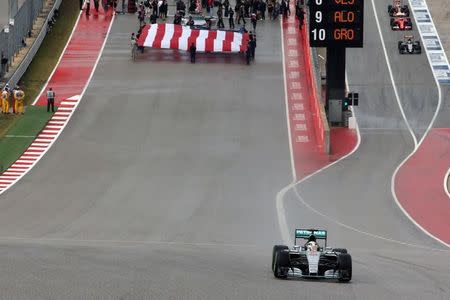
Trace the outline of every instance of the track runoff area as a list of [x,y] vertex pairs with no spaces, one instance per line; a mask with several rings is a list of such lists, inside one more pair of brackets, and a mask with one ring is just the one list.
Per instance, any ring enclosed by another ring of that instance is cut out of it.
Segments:
[[[365,48],[348,50],[347,70],[350,88],[360,93],[360,104],[355,110],[360,129],[355,146],[326,161],[319,150],[315,123],[306,119],[312,115],[310,78],[297,78],[296,72],[305,73],[308,63],[304,50],[308,36],[300,34],[294,15],[283,19],[281,33],[278,21],[259,22],[257,29],[258,46],[255,61],[250,67],[242,65],[239,57],[198,56],[195,66],[188,63],[189,56],[181,52],[146,52],[134,62],[130,58],[129,33],[136,29],[136,16],[117,16],[112,25],[107,41],[96,71],[87,88],[59,100],[62,107],[78,109],[71,122],[51,151],[24,180],[2,196],[5,209],[0,211],[0,239],[3,245],[0,264],[8,264],[11,271],[0,276],[0,287],[14,298],[26,298],[32,295],[61,298],[108,297],[196,299],[273,299],[277,298],[298,299],[300,293],[305,299],[329,298],[338,299],[447,298],[449,291],[449,254],[445,247],[418,229],[395,205],[391,179],[399,164],[411,150],[417,149],[438,104],[438,94],[432,72],[424,55],[407,58],[399,55],[397,45],[400,36],[391,32],[387,10],[388,1],[365,3]],[[275,280],[271,271],[271,245],[291,242],[295,228],[307,228],[303,232],[316,233],[319,243],[324,231],[309,231],[310,227],[327,229],[328,245],[347,248],[354,259],[352,282],[326,289],[316,281],[286,282]],[[233,80],[217,82],[219,72],[226,72]],[[91,24],[79,27],[81,36],[89,36]],[[265,88],[262,93],[248,93],[259,89],[262,84]],[[28,283],[17,290],[17,280]],[[55,183],[50,190],[42,180]],[[431,109],[414,111],[425,104]],[[292,184],[279,191],[280,187],[293,180]],[[409,74],[407,82],[401,80],[403,74]],[[296,29],[301,38],[293,40]],[[93,53],[88,60],[98,62]],[[419,66],[424,70],[419,74],[414,72]],[[42,274],[31,278],[26,274]],[[31,250],[34,259],[27,259]]]

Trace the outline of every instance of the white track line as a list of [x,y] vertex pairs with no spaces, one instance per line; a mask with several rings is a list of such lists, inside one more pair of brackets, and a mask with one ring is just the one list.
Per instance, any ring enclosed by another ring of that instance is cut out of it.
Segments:
[[285,92],[285,98],[286,116],[288,132],[289,144],[290,155],[291,161],[291,166],[292,172],[293,182],[295,182],[297,177],[296,173],[294,157],[293,150],[292,139],[290,121],[289,111],[288,94],[288,90],[286,76],[286,71],[285,58],[284,51],[285,53],[284,44],[284,34],[283,29],[282,18],[280,18],[281,41],[282,51],[283,76]]
[[[304,182],[312,177],[336,164],[347,158],[355,153],[359,147],[361,142],[361,138],[359,126],[356,121],[356,129],[358,138],[357,143],[350,153],[331,163],[320,169],[300,180],[292,183],[282,189],[276,196],[276,206],[279,225],[283,241],[288,245],[292,244],[291,235],[289,231],[289,227],[284,213],[284,196],[290,189],[294,189],[295,193],[298,194],[296,190],[296,186]],[[354,111],[354,116],[356,120],[356,115]],[[300,196],[299,199],[303,201]]]
[[393,73],[391,66],[390,60],[388,55],[380,23],[375,5],[374,0],[371,0],[373,11],[379,34],[384,54],[386,59],[388,70],[396,99],[404,121],[412,137],[414,142],[414,146],[416,146],[418,142],[416,137],[407,119],[405,112],[404,112],[402,103],[400,99]]
[[315,213],[321,216],[338,225],[347,229],[369,237],[382,240],[396,244],[421,249],[441,252],[445,252],[450,253],[450,250],[444,249],[440,249],[429,247],[424,246],[420,244],[415,244],[404,242],[390,238],[385,237],[380,235],[374,234],[360,230],[356,228],[343,223],[338,220],[331,217],[319,211],[314,208],[309,204],[303,200],[297,189],[295,188],[295,192],[301,203],[309,209]]

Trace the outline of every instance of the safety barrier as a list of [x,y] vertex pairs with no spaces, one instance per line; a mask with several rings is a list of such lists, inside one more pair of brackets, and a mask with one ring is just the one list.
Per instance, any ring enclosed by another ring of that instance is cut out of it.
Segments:
[[316,137],[322,148],[325,153],[330,154],[330,128],[327,119],[324,107],[321,103],[320,99],[321,81],[321,77],[320,73],[316,67],[314,63],[314,58],[311,52],[311,48],[309,46],[309,38],[308,33],[307,26],[303,26],[303,31],[302,33],[305,38],[301,40],[304,53],[306,70],[308,77],[310,81],[309,84],[312,89],[312,93],[313,97],[310,98],[310,102],[313,113],[314,122],[315,126]]
[[[14,23],[6,27],[9,29],[9,33],[5,32],[4,28],[0,36],[0,50],[6,57],[10,59],[16,52],[22,48],[22,39],[26,39],[30,30],[32,29],[34,22],[39,15],[42,10],[45,0],[26,0],[17,12],[13,17]],[[13,1],[10,3],[14,3],[17,1]]]
[[[26,55],[21,62],[17,69],[8,81],[10,86],[15,86],[19,81],[26,71],[40,47],[47,33],[48,25],[48,21],[53,17],[54,11],[60,7],[62,0],[56,0],[45,21],[37,37],[30,48]],[[20,12],[27,3],[28,2],[33,2],[33,0],[28,0],[23,5],[19,11],[18,16]],[[39,11],[42,11],[42,6],[41,8]],[[31,23],[31,27],[34,25]]]

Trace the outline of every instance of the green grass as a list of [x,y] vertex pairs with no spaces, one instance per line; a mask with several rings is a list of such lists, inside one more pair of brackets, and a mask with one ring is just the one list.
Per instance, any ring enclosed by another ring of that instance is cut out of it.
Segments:
[[[56,23],[51,32],[47,35],[42,44],[33,61],[19,83],[20,87],[24,90],[26,96],[25,101],[25,105],[32,103],[43,87],[54,68],[69,38],[79,14],[79,2],[71,0],[63,0],[59,9],[60,13]],[[27,106],[25,110],[25,115],[0,115],[0,171],[9,167],[26,149],[46,124],[51,115],[46,112],[46,108]],[[30,136],[29,138],[23,137],[7,137],[10,136]]]
[[51,118],[52,114],[46,112],[46,107],[40,106],[32,106],[28,108],[24,117],[18,118],[14,125],[2,139],[0,139],[0,170],[4,170],[17,160],[17,159],[32,142],[48,121]]

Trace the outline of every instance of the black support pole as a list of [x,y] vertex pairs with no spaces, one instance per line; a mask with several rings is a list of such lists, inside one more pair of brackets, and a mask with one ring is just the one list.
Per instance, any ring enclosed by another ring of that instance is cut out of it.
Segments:
[[346,47],[327,47],[327,53],[326,76],[326,106],[325,108],[328,113],[329,103],[329,99],[339,99],[344,100],[345,96],[345,91],[346,87],[345,80],[346,54]]

